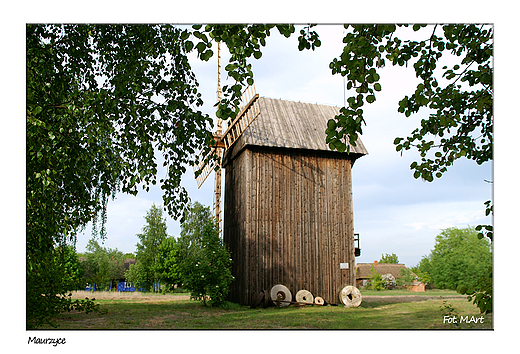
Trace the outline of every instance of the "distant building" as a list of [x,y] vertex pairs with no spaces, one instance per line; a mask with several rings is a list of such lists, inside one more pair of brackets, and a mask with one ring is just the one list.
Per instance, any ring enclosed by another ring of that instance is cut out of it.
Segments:
[[[374,268],[378,274],[383,275],[387,274],[391,274],[396,280],[402,277],[400,273],[402,269],[408,269],[404,264],[378,263],[376,260],[374,263],[360,263],[356,264],[356,284],[358,287],[367,285],[372,274],[372,268]],[[417,281],[406,287],[410,287],[410,291],[424,291],[424,284]]]

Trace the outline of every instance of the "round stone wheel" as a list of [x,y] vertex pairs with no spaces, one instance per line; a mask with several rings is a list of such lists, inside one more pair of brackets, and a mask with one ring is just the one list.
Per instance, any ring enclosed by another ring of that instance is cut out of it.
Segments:
[[279,306],[284,307],[289,306],[291,301],[292,301],[292,295],[289,289],[285,286],[281,284],[277,284],[271,288],[270,295],[270,296],[272,300],[276,305],[278,299],[279,297],[281,301]]
[[321,297],[317,297],[314,299],[314,303],[319,305],[323,305],[324,303],[324,299]]
[[296,294],[295,298],[297,302],[306,303],[314,303],[314,298],[312,294],[307,290],[299,290]]
[[362,297],[360,292],[356,287],[352,286],[348,285],[350,286],[345,286],[340,292],[339,296],[341,303],[347,307],[357,307],[361,304],[362,300]]

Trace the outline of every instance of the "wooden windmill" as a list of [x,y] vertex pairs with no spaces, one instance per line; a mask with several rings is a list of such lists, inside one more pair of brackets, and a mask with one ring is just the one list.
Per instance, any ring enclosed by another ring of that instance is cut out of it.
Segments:
[[[220,211],[222,188],[221,162],[224,151],[230,148],[240,137],[245,130],[260,113],[258,102],[258,95],[254,86],[248,86],[242,93],[239,107],[239,111],[236,117],[228,126],[225,132],[222,134],[222,119],[216,117],[214,138],[215,142],[210,151],[204,158],[198,160],[201,161],[194,167],[198,188],[200,188],[212,171],[215,171],[214,208],[215,219],[219,226],[219,231],[221,231],[220,225],[221,223]],[[220,102],[222,95],[220,80],[221,65],[220,42],[218,42],[218,50],[217,65],[218,69],[217,78],[217,101]]]
[[[232,273],[234,277],[227,300],[250,306],[261,291],[267,291],[282,283],[294,294],[304,289],[330,303],[337,303],[346,286],[355,286],[355,258],[358,253],[355,244],[352,189],[352,168],[356,160],[368,153],[359,138],[356,146],[350,146],[350,154],[331,151],[325,140],[325,131],[329,120],[334,118],[340,111],[338,107],[260,97],[253,87],[248,87],[243,93],[238,114],[223,134],[222,121],[216,118],[215,142],[210,151],[195,168],[199,188],[211,172],[215,170],[215,216],[220,228],[221,180],[221,168],[225,169],[225,185],[223,239],[233,258]],[[220,101],[220,51],[218,61],[219,72],[217,96]]]
[[260,97],[258,103],[260,114],[223,155],[222,166],[225,170],[225,181],[223,238],[233,258],[232,273],[236,280],[231,283],[227,300],[245,305],[252,305],[260,291],[275,289],[278,284],[284,285],[294,296],[301,290],[306,290],[330,303],[338,303],[343,290],[347,286],[355,286],[356,235],[354,231],[352,180],[352,167],[357,159],[367,154],[367,150],[359,138],[356,146],[350,146],[350,153],[331,151],[325,140],[325,131],[329,120],[334,118],[339,112],[339,107]]

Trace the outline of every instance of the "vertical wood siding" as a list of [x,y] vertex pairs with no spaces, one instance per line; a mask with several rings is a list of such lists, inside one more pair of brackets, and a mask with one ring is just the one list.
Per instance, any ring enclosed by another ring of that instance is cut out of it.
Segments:
[[[232,285],[228,300],[250,305],[260,290],[270,290],[275,284],[283,284],[289,288],[294,296],[298,290],[305,289],[331,303],[339,303],[339,293],[344,286],[355,284],[355,260],[354,256],[351,170],[352,162],[336,154],[315,151],[251,147],[245,149],[226,166],[224,209],[224,239],[230,250],[234,261],[232,272],[236,279]],[[340,270],[340,263],[349,263],[349,270]]]

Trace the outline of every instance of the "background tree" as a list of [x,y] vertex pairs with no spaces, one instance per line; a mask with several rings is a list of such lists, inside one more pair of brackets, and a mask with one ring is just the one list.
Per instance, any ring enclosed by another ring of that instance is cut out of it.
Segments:
[[234,278],[231,273],[231,267],[232,261],[229,253],[223,241],[220,237],[217,226],[209,208],[195,202],[191,207],[185,222],[181,226],[181,235],[179,241],[181,262],[180,269],[184,288],[189,290],[193,299],[202,300],[205,304],[208,297],[210,306],[218,306],[224,303],[226,297],[229,292],[229,286]]
[[164,218],[162,209],[154,204],[153,204],[145,217],[146,223],[142,229],[142,233],[137,234],[139,241],[136,245],[136,266],[137,264],[144,269],[138,274],[147,274],[146,278],[143,284],[137,283],[145,289],[149,290],[158,279],[158,276],[155,271],[158,257],[160,244],[168,237],[167,230],[166,219]]
[[125,272],[125,280],[134,284],[135,288],[141,291],[148,291],[152,288],[153,282],[153,275],[150,269],[144,267],[142,263],[137,261],[136,263],[129,266],[129,270]]
[[398,256],[394,253],[390,254],[385,254],[384,256],[382,255],[380,260],[379,263],[386,263],[397,264],[399,263]]
[[180,252],[178,243],[174,237],[168,237],[163,240],[158,249],[157,259],[154,270],[156,275],[166,291],[173,290],[175,285],[180,285],[182,281],[179,264],[180,260]]
[[421,281],[426,284],[433,286],[431,277],[430,275],[432,271],[431,262],[431,253],[430,255],[423,257],[420,262],[415,266],[409,268],[417,275],[419,281]]
[[86,280],[91,284],[95,284],[97,289],[103,289],[107,290],[111,288],[117,288],[117,281],[124,278],[124,274],[125,270],[124,265],[125,258],[123,252],[114,249],[103,247],[95,240],[91,238],[87,245],[87,250],[84,263],[85,275]]
[[475,229],[469,226],[463,229],[455,228],[444,229],[436,238],[434,248],[429,256],[423,258],[417,267],[422,272],[431,278],[433,285],[439,288],[455,289],[459,292],[468,296],[468,300],[477,305],[481,312],[486,313],[492,312],[492,301],[493,259],[491,242],[486,238],[479,237]]
[[444,229],[436,238],[434,248],[431,254],[431,259],[432,275],[433,281],[438,288],[456,289],[460,285],[470,287],[477,283],[478,278],[485,278],[489,277],[489,269],[492,265],[492,255],[490,243],[487,240],[478,238],[477,233],[471,226],[463,229],[455,228]]

